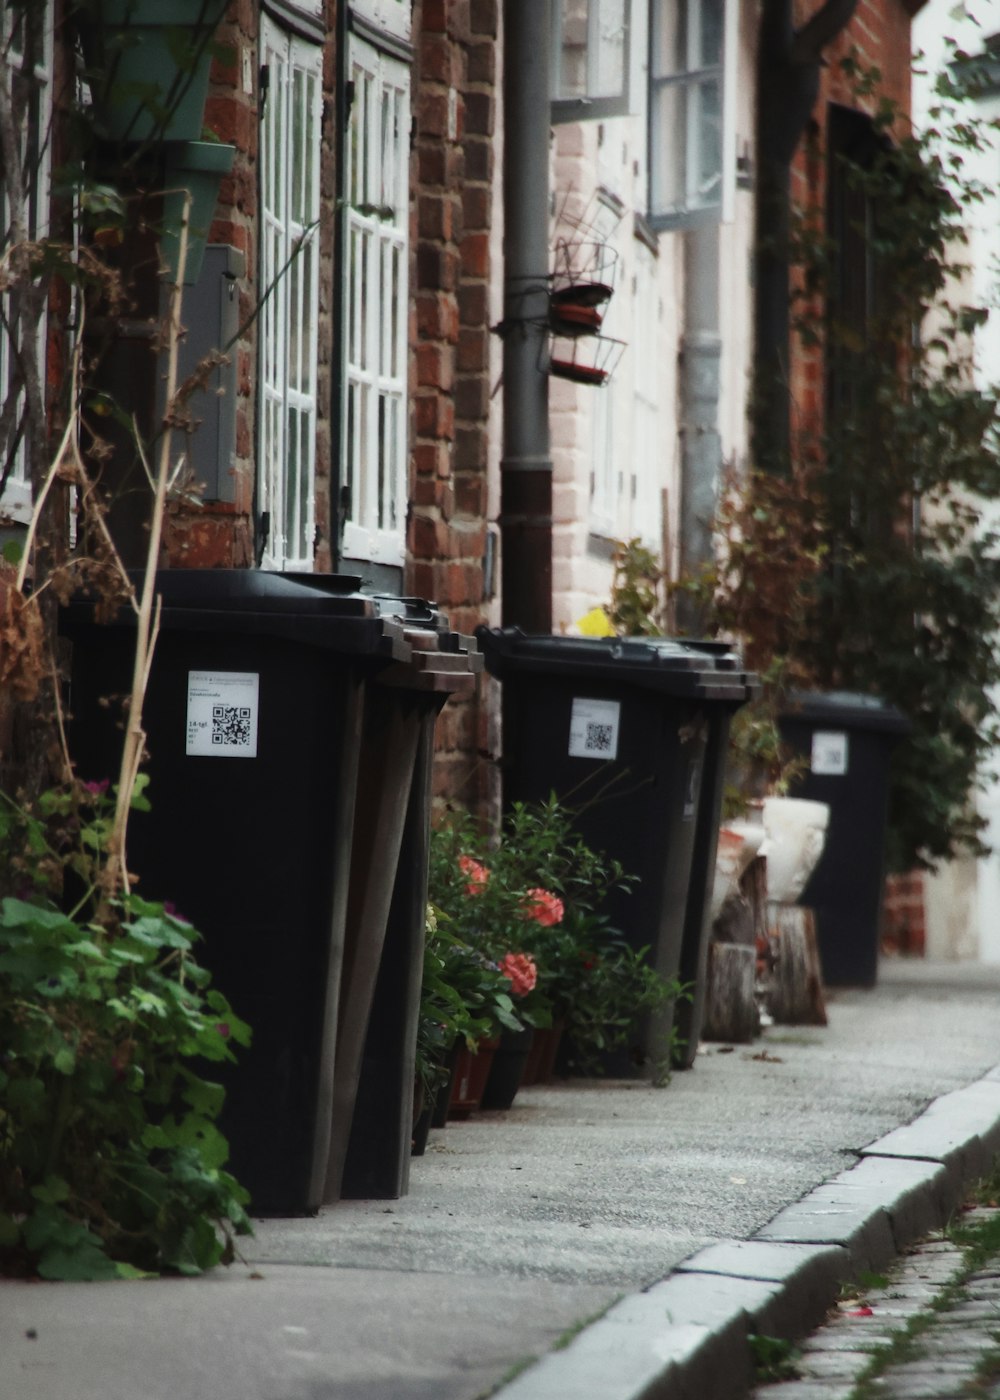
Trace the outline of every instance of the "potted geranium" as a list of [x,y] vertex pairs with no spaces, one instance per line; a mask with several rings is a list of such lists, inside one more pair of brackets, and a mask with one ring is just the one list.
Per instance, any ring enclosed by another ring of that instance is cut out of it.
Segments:
[[[663,978],[596,912],[610,887],[627,882],[619,865],[590,850],[572,828],[572,814],[554,798],[542,804],[513,804],[496,839],[484,838],[467,815],[459,814],[433,835],[431,869],[431,899],[450,916],[449,926],[507,979],[511,1008],[521,1027],[533,1031],[533,1040],[566,1026],[572,1034],[576,1064],[595,1070],[604,1051],[626,1048],[642,1020],[654,1009],[664,1010],[678,995],[678,985]],[[510,1056],[526,1057],[529,1038],[509,1025],[501,1027]]]

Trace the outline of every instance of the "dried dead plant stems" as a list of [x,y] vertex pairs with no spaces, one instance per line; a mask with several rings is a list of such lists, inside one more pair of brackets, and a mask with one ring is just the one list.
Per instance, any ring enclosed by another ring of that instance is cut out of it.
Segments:
[[[186,192],[181,223],[177,267],[169,295],[166,328],[167,351],[166,408],[155,476],[147,552],[139,603],[131,689],[125,711],[125,725],[114,817],[108,841],[108,855],[104,875],[104,901],[111,899],[128,886],[126,841],[130,806],[144,752],[146,735],[143,726],[143,708],[159,625],[162,601],[155,588],[168,492],[171,484],[171,453],[177,384],[183,280],[187,254],[191,196]],[[145,470],[150,470],[140,443],[138,443]]]

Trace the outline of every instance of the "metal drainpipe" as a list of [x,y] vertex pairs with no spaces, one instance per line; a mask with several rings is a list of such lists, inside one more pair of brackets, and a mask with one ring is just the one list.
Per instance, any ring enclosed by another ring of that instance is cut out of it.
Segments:
[[[713,525],[722,466],[721,439],[718,424],[721,346],[719,322],[719,226],[714,224],[686,233],[684,251],[685,330],[681,348],[680,405],[681,437],[680,558],[682,576],[693,576],[712,560]],[[677,600],[678,621],[684,631],[701,631],[695,607],[682,593]]]
[[548,633],[552,628],[552,464],[550,449],[547,375],[540,367],[548,308],[550,76],[551,8],[547,0],[506,0],[504,7],[504,257],[505,269],[503,375],[503,453],[501,464],[502,617],[505,624],[522,626],[526,631]]

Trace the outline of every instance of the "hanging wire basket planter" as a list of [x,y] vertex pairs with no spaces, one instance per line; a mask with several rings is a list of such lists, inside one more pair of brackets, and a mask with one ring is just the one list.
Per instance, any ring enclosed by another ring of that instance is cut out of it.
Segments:
[[551,282],[551,294],[553,302],[600,305],[609,300],[613,292],[617,273],[618,252],[601,241],[558,238],[554,246]]
[[594,387],[601,387],[607,384],[619,362],[626,343],[621,340],[597,334],[565,334],[553,329],[544,345],[542,370],[552,376]]

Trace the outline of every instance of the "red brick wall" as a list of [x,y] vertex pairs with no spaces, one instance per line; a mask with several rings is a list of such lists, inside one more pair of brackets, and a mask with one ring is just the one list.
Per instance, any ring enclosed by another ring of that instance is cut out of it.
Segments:
[[[822,231],[824,224],[826,177],[825,154],[828,104],[835,103],[873,114],[883,96],[897,105],[904,116],[910,113],[910,15],[903,0],[861,0],[849,25],[825,51],[819,93],[810,130],[802,142],[792,170],[792,201],[802,210],[807,211]],[[792,348],[791,378],[793,403],[793,430],[812,442],[822,428],[823,400],[822,345],[804,345],[795,338]],[[882,73],[875,94],[858,99],[851,80],[842,70],[841,60],[852,54],[864,70],[875,66]],[[819,0],[796,0],[796,22],[801,24],[819,8]],[[822,320],[822,304],[819,299],[799,305],[819,324]]]
[[[412,236],[411,411],[411,503],[408,536],[407,589],[436,600],[458,630],[471,631],[484,617],[483,558],[486,544],[489,323],[489,233],[492,213],[498,0],[423,0],[415,5],[414,126]],[[479,698],[447,704],[437,727],[436,795],[474,805],[482,799],[484,778],[478,757]]]
[[904,874],[887,876],[885,883],[883,901],[882,948],[884,953],[917,956],[924,956],[926,939],[926,922],[923,871],[914,871]]

